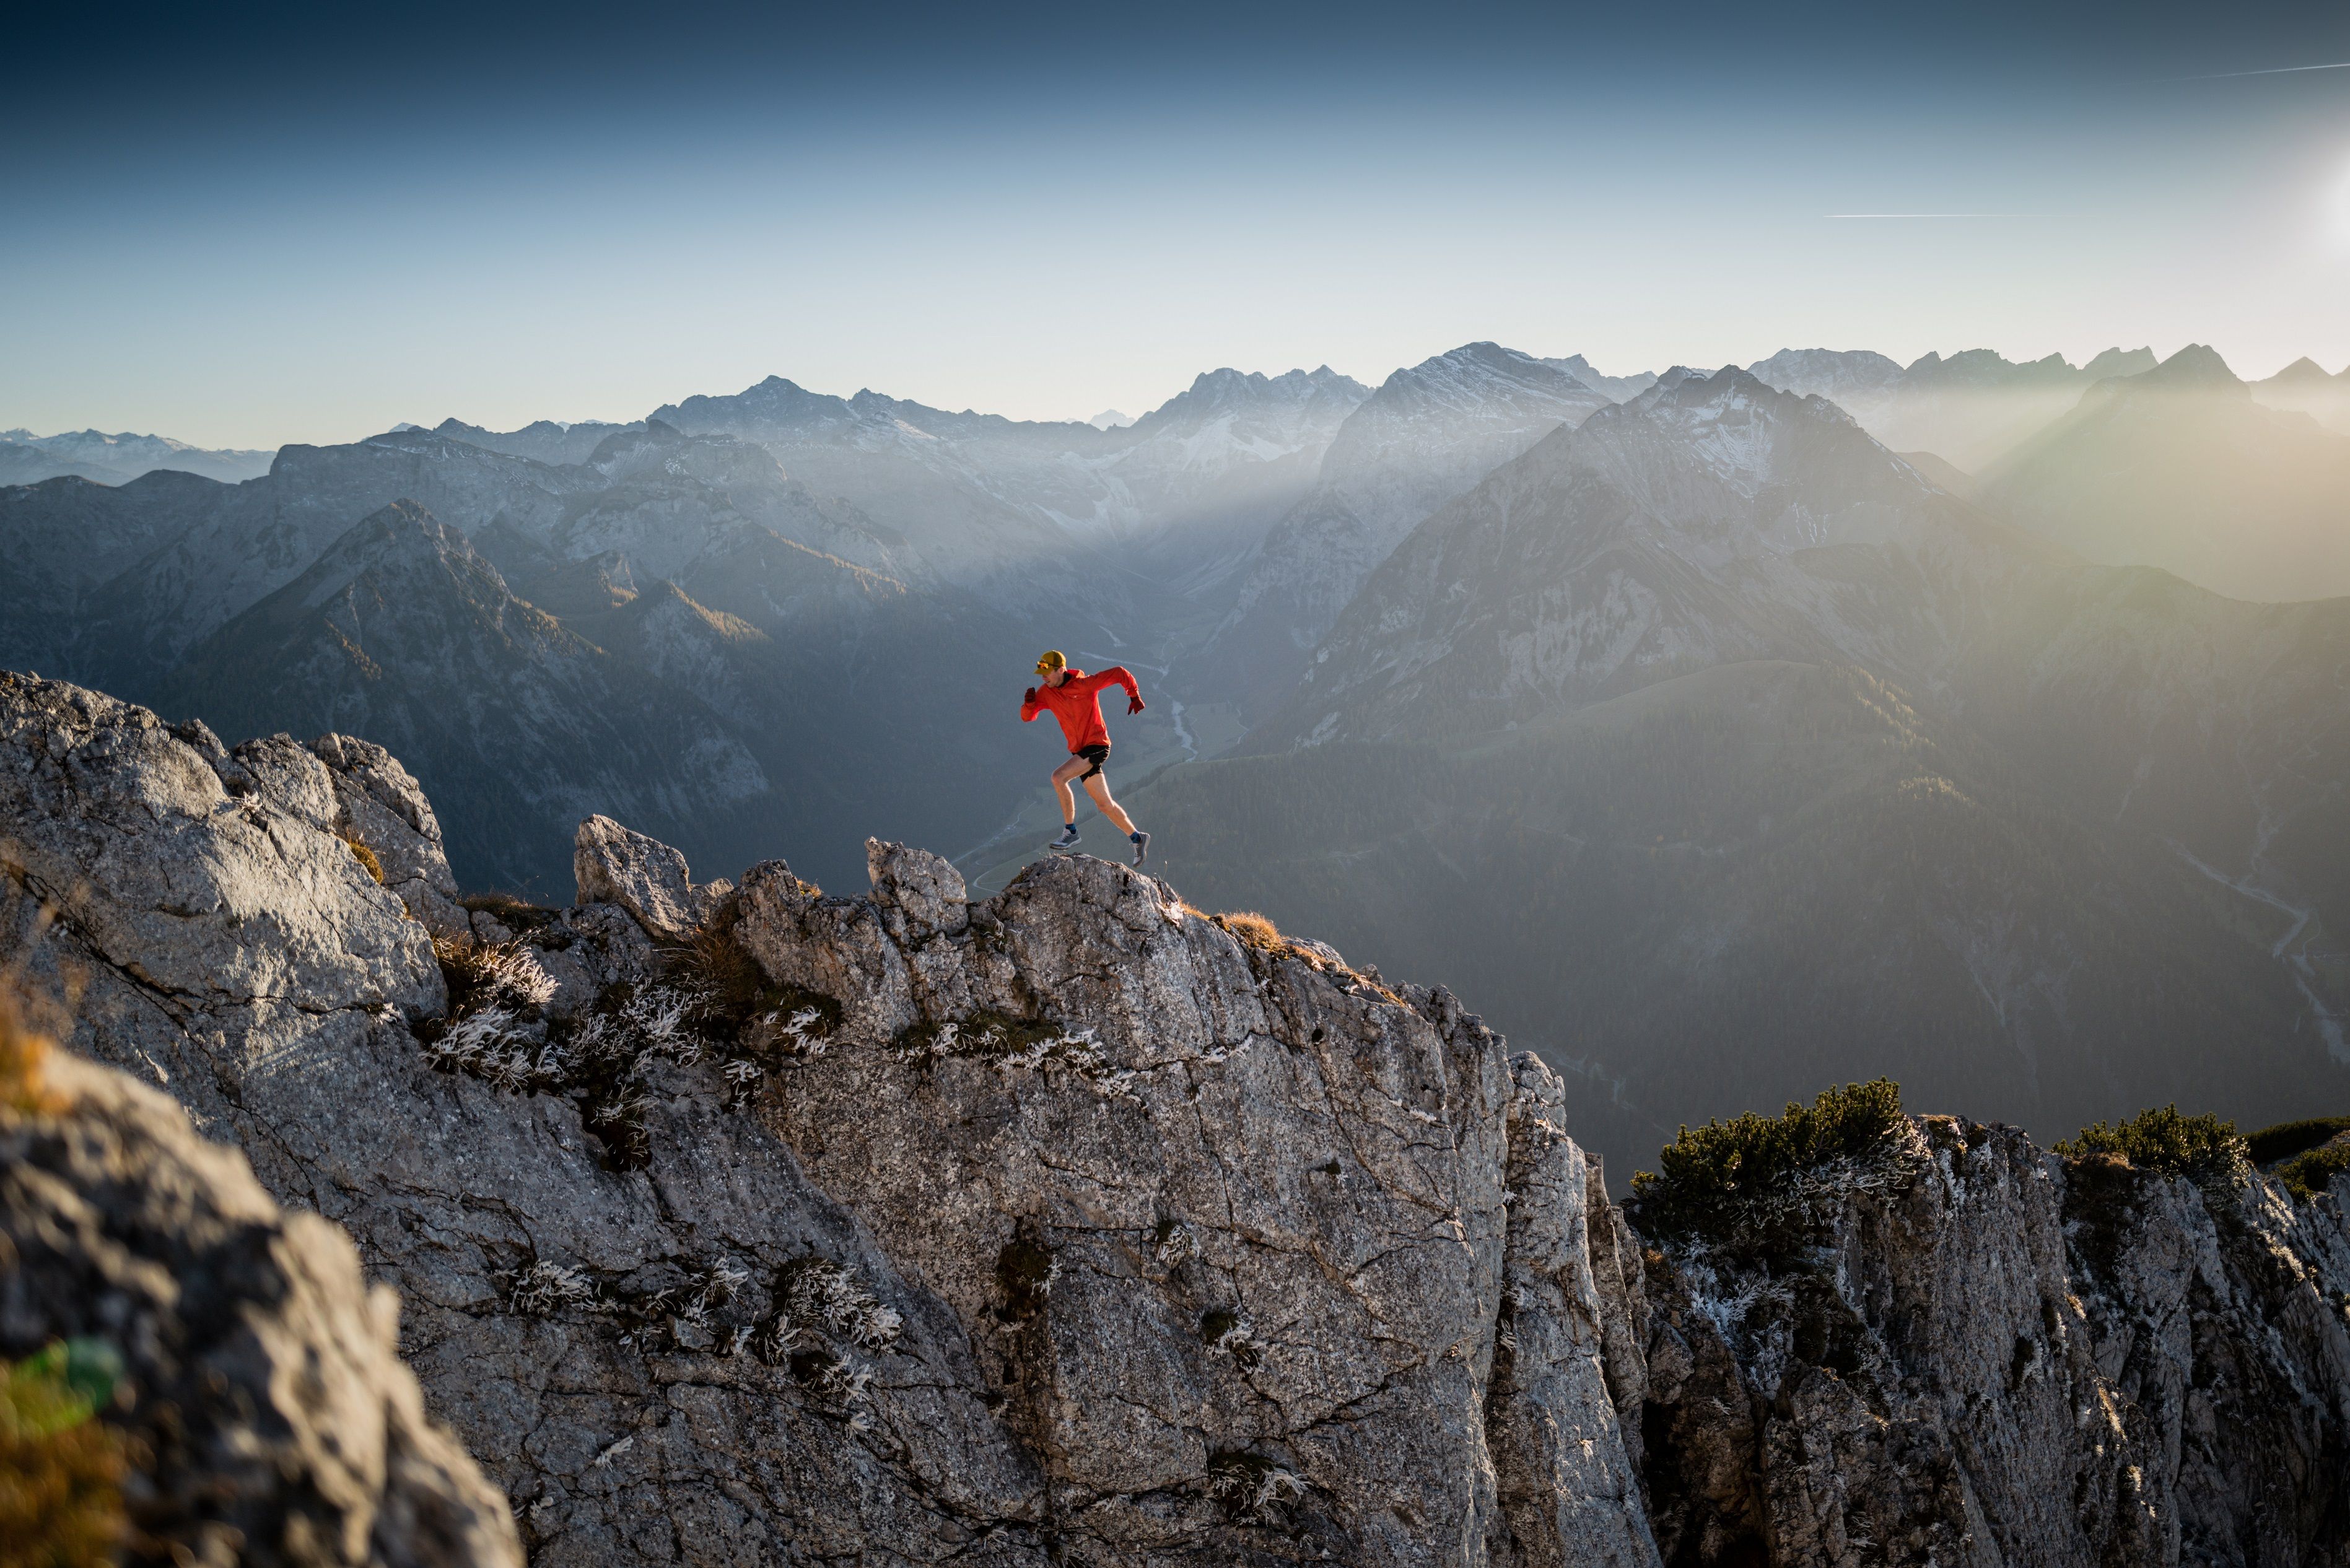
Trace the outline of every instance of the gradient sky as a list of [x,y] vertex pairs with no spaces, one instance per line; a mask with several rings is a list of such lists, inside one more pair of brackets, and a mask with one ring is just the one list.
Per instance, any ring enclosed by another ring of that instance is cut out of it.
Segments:
[[2279,70],[2350,62],[2350,5],[1302,5],[1268,4],[1072,8],[736,6],[51,8],[17,25],[0,129],[0,426],[153,431],[214,446],[349,440],[402,421],[632,418],[689,393],[733,391],[766,375],[1039,419],[1148,410],[1206,369],[1332,365],[1364,380],[1477,337],[1625,370],[1754,359],[1788,345],[1875,348],[1898,358],[1988,346],[2013,358],[2207,341],[2251,377],[2307,353],[2333,370],[2350,361],[2350,70]]

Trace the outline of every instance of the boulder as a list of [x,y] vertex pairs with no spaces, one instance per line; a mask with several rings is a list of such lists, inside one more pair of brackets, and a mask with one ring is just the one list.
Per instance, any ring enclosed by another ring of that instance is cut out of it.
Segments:
[[610,903],[628,910],[654,937],[673,940],[682,939],[704,919],[733,886],[723,881],[698,888],[691,881],[687,861],[681,852],[600,815],[583,819],[575,836],[574,865],[578,905]]
[[[350,1238],[315,1214],[283,1212],[255,1179],[242,1155],[197,1137],[179,1106],[113,1071],[39,1047],[0,1017],[0,1355],[21,1364],[50,1346],[68,1345],[89,1367],[79,1386],[102,1446],[121,1455],[126,1472],[118,1493],[88,1500],[99,1529],[140,1542],[140,1560],[369,1565],[372,1568],[520,1568],[524,1557],[506,1503],[448,1430],[424,1415],[422,1389],[397,1354],[397,1298],[365,1283]],[[10,1542],[12,1558],[47,1561],[31,1542]]]

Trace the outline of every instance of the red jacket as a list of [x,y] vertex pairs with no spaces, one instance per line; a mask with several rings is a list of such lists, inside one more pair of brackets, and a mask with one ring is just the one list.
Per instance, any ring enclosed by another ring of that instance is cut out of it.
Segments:
[[1123,666],[1114,666],[1091,676],[1071,668],[1059,686],[1039,683],[1021,709],[1022,722],[1032,722],[1040,711],[1050,710],[1060,724],[1073,754],[1090,745],[1107,745],[1109,741],[1097,692],[1112,684],[1122,685],[1135,701],[1139,701],[1139,687],[1130,673]]

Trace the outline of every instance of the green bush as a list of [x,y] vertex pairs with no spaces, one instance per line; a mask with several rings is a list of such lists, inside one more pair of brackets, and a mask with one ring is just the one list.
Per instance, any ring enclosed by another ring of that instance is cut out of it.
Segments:
[[1700,1128],[1681,1127],[1676,1140],[1659,1153],[1659,1171],[1636,1173],[1632,1184],[1639,1220],[1649,1229],[1668,1235],[1707,1231],[1785,1193],[1794,1179],[1840,1160],[1868,1161],[1891,1153],[1905,1125],[1898,1084],[1880,1078],[1824,1091],[1809,1107],[1792,1101],[1778,1117],[1746,1113],[1728,1122],[1713,1121]]
[[2305,1200],[2327,1190],[2334,1175],[2350,1170],[2350,1143],[2334,1141],[2303,1153],[2278,1166],[2275,1174],[2293,1197]]
[[2074,1160],[2095,1155],[2118,1156],[2135,1168],[2168,1176],[2184,1176],[2205,1185],[2239,1186],[2248,1176],[2250,1164],[2245,1139],[2239,1136],[2233,1123],[2210,1116],[2183,1116],[2173,1105],[2145,1111],[2119,1124],[2096,1123],[2082,1129],[2075,1138],[2056,1143],[2055,1151]]
[[2344,1131],[2350,1131],[2350,1115],[2297,1120],[2270,1127],[2248,1135],[2248,1156],[2254,1165],[2265,1168],[2326,1143]]

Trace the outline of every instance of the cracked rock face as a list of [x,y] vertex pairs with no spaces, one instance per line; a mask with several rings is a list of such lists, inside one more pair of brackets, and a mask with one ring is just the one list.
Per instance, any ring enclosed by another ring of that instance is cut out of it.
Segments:
[[1678,1242],[1648,1253],[1644,1467],[1659,1543],[1672,1563],[1827,1564],[2341,1563],[2350,1555],[2350,1241],[2337,1196],[2297,1205],[2264,1179],[2214,1192],[2102,1158],[2066,1162],[2042,1154],[2016,1129],[1928,1116],[1907,1168],[1883,1189],[1833,1191],[1816,1199],[1821,1244],[1788,1250],[1740,1235]]
[[[40,972],[82,979],[75,1047],[164,1086],[249,1150],[265,1184],[350,1230],[372,1274],[407,1300],[403,1345],[432,1402],[511,1495],[533,1555],[567,1563],[805,1560],[861,1553],[899,1562],[1448,1562],[1653,1560],[1638,1510],[1620,1486],[1613,1504],[1564,1511],[1544,1499],[1544,1477],[1630,1474],[1605,1402],[1557,1427],[1556,1391],[1587,1384],[1588,1328],[1543,1323],[1563,1303],[1596,1321],[1587,1270],[1521,1301],[1508,1390],[1493,1382],[1513,1168],[1552,1194],[1540,1246],[1568,1249],[1588,1167],[1564,1133],[1511,1164],[1510,1107],[1555,1088],[1442,992],[1388,991],[1312,949],[1250,950],[1134,871],[1084,858],[1053,863],[981,906],[936,857],[877,845],[873,898],[826,898],[775,863],[753,869],[727,912],[765,988],[743,1037],[791,1043],[770,1058],[660,1044],[668,961],[633,912],[588,896],[517,937],[546,981],[537,1029],[640,1031],[621,1091],[549,1070],[517,1090],[430,1064],[455,1028],[424,929],[325,826],[333,789],[282,746],[236,764],[260,782],[232,794],[221,751],[173,736],[143,711],[57,684],[16,680],[0,688],[12,929]],[[619,1158],[622,1120],[641,1138],[639,1159]],[[43,899],[65,914],[36,944]]]
[[57,1341],[100,1341],[119,1356],[122,1373],[99,1411],[136,1455],[123,1494],[124,1520],[139,1561],[369,1565],[373,1568],[518,1568],[524,1559],[505,1502],[445,1428],[426,1418],[419,1383],[396,1355],[398,1302],[390,1290],[365,1285],[349,1238],[313,1214],[282,1213],[235,1152],[197,1138],[178,1106],[115,1072],[58,1054],[40,1064],[37,1107],[0,1100],[0,1355],[21,1359]]
[[37,979],[80,988],[73,1046],[176,1096],[284,1201],[340,1224],[405,1304],[401,1344],[429,1401],[507,1493],[530,1554],[567,1565],[794,1562],[1170,1564],[2342,1563],[2350,1560],[2350,1251],[2337,1196],[2295,1204],[2265,1182],[2209,1197],[2178,1180],[2050,1160],[2012,1130],[1924,1117],[1897,1178],[1813,1184],[1816,1235],[1643,1239],[1575,1141],[1565,1086],[1440,991],[1392,985],[1324,946],[1218,924],[1150,877],[1083,856],[1046,861],[981,902],[946,860],[904,845],[868,846],[869,894],[827,897],[775,860],[702,888],[676,851],[600,818],[582,826],[578,904],[476,914],[436,960],[426,929],[454,907],[430,809],[392,760],[345,738],[235,747],[78,688],[0,676],[0,843],[10,944]]

